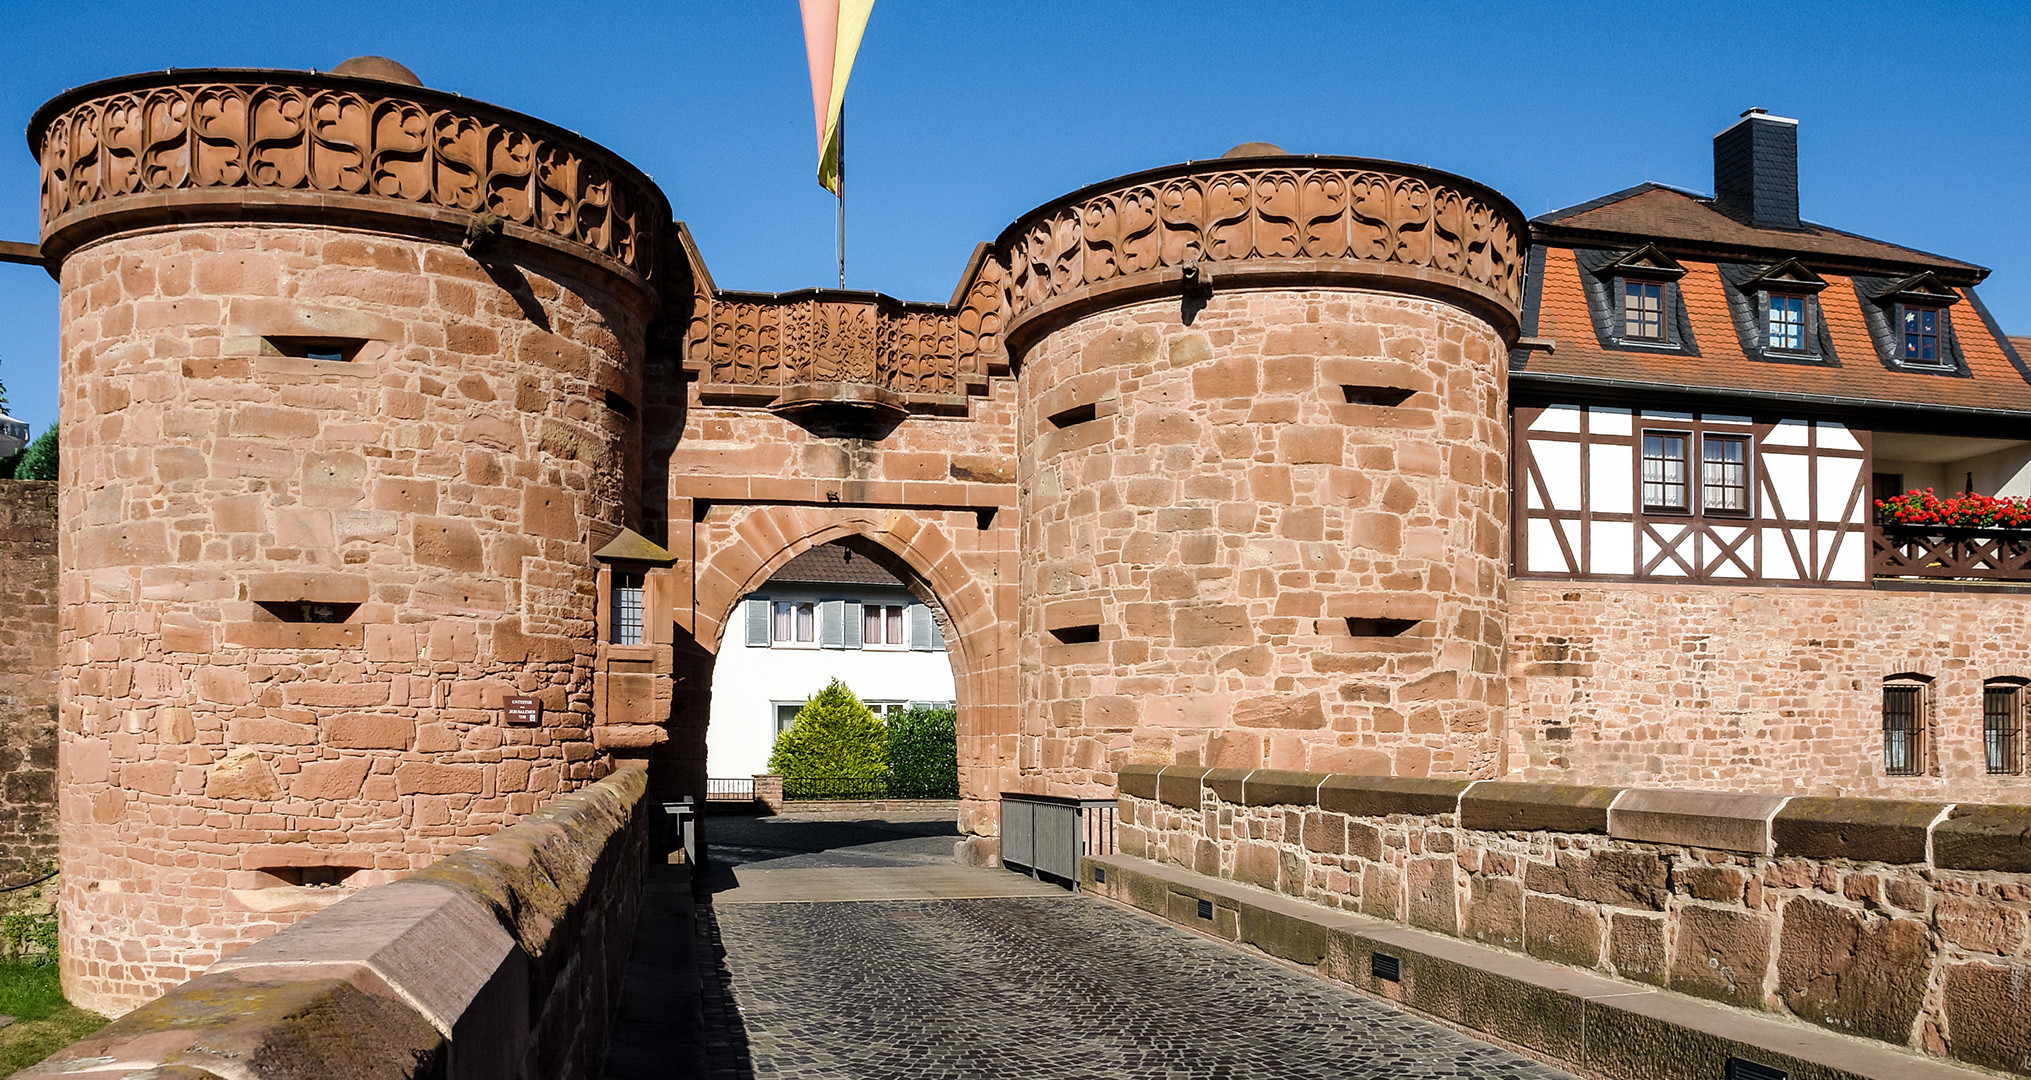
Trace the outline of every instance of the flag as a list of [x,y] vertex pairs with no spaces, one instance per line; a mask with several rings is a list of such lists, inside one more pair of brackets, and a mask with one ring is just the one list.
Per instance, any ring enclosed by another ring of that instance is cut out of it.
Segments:
[[848,79],[874,0],[799,0],[802,16],[812,88],[819,154],[818,183],[836,195],[840,193],[840,124],[843,99]]

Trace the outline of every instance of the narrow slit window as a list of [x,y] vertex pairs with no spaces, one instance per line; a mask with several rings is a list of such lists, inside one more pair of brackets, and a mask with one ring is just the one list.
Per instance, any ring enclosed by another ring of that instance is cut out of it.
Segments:
[[1642,439],[1642,501],[1645,510],[1683,513],[1690,510],[1690,481],[1687,453],[1690,436],[1679,432],[1646,432]]
[[1883,745],[1886,774],[1896,776],[1916,775],[1920,772],[1921,710],[1922,687],[1915,685],[1888,685],[1884,687],[1883,712]]
[[1070,408],[1051,415],[1048,419],[1053,426],[1061,429],[1093,421],[1097,415],[1096,405],[1090,403]]
[[1985,684],[1983,698],[1984,744],[1986,766],[1988,774],[2014,774],[2022,772],[2021,731],[2022,686],[2008,683]]
[[336,603],[312,601],[264,601],[257,605],[284,623],[337,624],[347,622],[360,605],[356,603]]
[[1662,343],[1665,339],[1663,315],[1666,286],[1660,283],[1629,280],[1623,283],[1622,307],[1623,317],[1623,337],[1632,340]]
[[1363,618],[1349,617],[1346,621],[1350,635],[1358,637],[1394,637],[1403,636],[1417,625],[1418,620],[1382,618]]
[[1343,385],[1342,389],[1346,403],[1388,407],[1398,406],[1415,394],[1416,390],[1396,387]]
[[644,574],[637,572],[614,572],[611,576],[611,639],[613,643],[630,645],[642,643]]
[[1100,638],[1100,628],[1097,624],[1060,627],[1049,631],[1059,644],[1081,644],[1098,642]]
[[273,354],[286,357],[327,362],[351,362],[366,344],[366,340],[358,339],[283,336],[271,336],[264,339]]
[[1733,516],[1746,516],[1750,513],[1749,498],[1750,491],[1747,437],[1707,435],[1702,440],[1702,469],[1701,484],[1703,509],[1706,513]]
[[1806,352],[1806,299],[1803,295],[1770,294],[1767,301],[1766,346],[1773,350],[1798,353]]

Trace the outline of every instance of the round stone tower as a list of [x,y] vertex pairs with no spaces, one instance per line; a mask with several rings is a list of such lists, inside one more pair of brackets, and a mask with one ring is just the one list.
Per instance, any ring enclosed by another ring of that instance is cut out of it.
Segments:
[[78,1005],[117,1014],[304,913],[461,846],[612,767],[591,740],[596,568],[590,553],[637,520],[642,352],[666,203],[646,177],[598,145],[534,119],[422,87],[401,64],[365,57],[331,72],[177,71],[115,79],[67,92],[36,113],[28,138],[42,165],[42,245],[61,285],[61,831],[64,988]]
[[1349,158],[1299,157],[1256,142],[1217,160],[1149,171],[1096,185],[1036,210],[1004,232],[1009,355],[1021,383],[1019,767],[1053,793],[1098,793],[1126,761],[1417,775],[1490,776],[1498,769],[1504,699],[1507,348],[1517,340],[1524,218],[1503,196],[1470,181],[1419,167]]

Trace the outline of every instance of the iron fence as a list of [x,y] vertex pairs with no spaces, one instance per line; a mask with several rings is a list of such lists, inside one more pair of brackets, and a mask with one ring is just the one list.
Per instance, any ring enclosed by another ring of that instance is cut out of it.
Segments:
[[750,778],[707,778],[706,802],[752,802],[756,796],[754,779]]
[[958,797],[957,777],[888,776],[856,778],[830,777],[784,777],[783,794],[786,801],[857,801],[891,799],[954,799]]

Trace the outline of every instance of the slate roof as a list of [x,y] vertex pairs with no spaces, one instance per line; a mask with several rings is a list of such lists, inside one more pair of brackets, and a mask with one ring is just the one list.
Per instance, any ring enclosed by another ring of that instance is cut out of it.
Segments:
[[1712,198],[1655,183],[1647,183],[1533,219],[1534,232],[1549,240],[1581,240],[1577,233],[1620,238],[1640,237],[1654,241],[1680,241],[1666,246],[1672,251],[1711,251],[1718,254],[1781,253],[1812,261],[1850,262],[1934,270],[1958,284],[1974,285],[1988,275],[1987,268],[1807,222],[1797,231],[1755,228],[1713,208]]
[[823,544],[796,556],[769,578],[774,583],[854,584],[899,587],[904,585],[898,578],[867,557],[853,553],[837,544]]
[[[2031,413],[2031,339],[2007,339],[1993,323],[1971,288],[1989,272],[1979,266],[1814,225],[1797,231],[1753,228],[1712,209],[1706,198],[1653,183],[1534,219],[1531,270],[1525,297],[1525,336],[1551,340],[1552,352],[1518,349],[1512,353],[1511,370],[1524,378],[1583,383],[1636,383],[1668,390],[1740,392],[1887,406]],[[1604,346],[1589,308],[1582,262],[1605,250],[1625,252],[1652,242],[1685,267],[1677,289],[1697,355]],[[1741,264],[1770,265],[1793,256],[1827,282],[1818,297],[1832,358],[1818,363],[1785,362],[1754,357],[1743,347],[1722,264],[1740,280]],[[1951,305],[1949,318],[1966,370],[1949,374],[1914,371],[1881,360],[1858,292],[1880,296],[1887,280],[1929,270],[1954,287],[1962,302]]]

